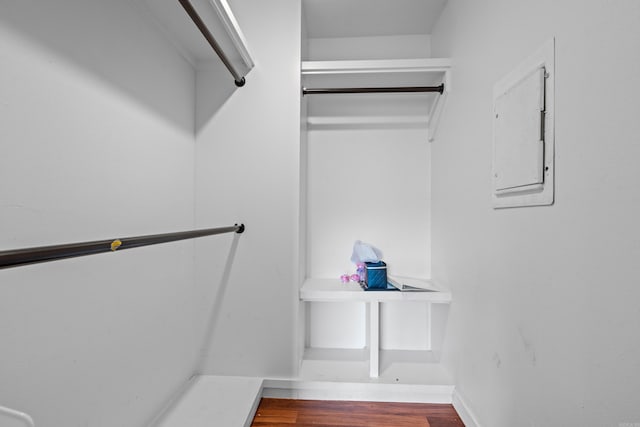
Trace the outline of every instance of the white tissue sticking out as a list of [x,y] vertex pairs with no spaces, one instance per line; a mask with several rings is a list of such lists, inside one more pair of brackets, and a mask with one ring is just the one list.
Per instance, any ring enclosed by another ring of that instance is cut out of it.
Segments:
[[382,256],[382,252],[378,249],[371,245],[362,242],[358,240],[354,242],[354,244],[351,259],[352,263],[367,262],[377,262],[381,260]]

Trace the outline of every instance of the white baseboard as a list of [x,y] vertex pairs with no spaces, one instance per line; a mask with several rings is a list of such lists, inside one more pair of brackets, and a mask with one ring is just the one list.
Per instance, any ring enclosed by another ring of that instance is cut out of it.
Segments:
[[452,404],[454,408],[462,420],[466,427],[481,427],[481,426],[473,412],[470,408],[467,402],[461,395],[458,390],[454,390],[452,400]]
[[454,390],[454,386],[444,385],[391,384],[333,382],[278,379],[266,379],[263,384],[263,397],[300,399],[329,400],[372,401],[387,402],[426,403],[442,403],[451,404]]

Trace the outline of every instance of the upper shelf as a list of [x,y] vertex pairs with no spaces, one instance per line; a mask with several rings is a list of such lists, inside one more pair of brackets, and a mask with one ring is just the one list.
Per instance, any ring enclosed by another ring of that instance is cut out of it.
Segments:
[[452,64],[449,58],[419,58],[417,59],[368,60],[349,60],[327,61],[302,61],[301,69],[303,75],[322,74],[329,74],[370,73],[407,72],[439,72],[448,70]]
[[444,86],[443,93],[407,93],[312,95],[308,105],[308,125],[312,128],[378,125],[392,127],[405,125],[414,127],[419,126],[429,128],[429,141],[433,139],[442,108],[443,102],[451,88],[451,80],[450,76],[451,62],[449,58],[421,58],[417,59],[312,61],[301,62],[302,87],[307,88],[374,88],[387,87]]
[[[194,21],[189,15],[179,0],[138,0],[149,12],[170,39],[190,62],[196,68],[204,64],[219,60],[214,50]],[[239,75],[244,76],[253,68],[254,63],[248,51],[244,36],[226,0],[190,0],[184,4],[190,5],[217,43],[231,65]]]
[[447,72],[450,68],[450,60],[446,58],[424,58],[420,59],[382,60],[328,61],[303,61],[300,66],[304,85],[309,87],[323,85],[329,85],[333,87],[372,86],[378,87],[383,86],[408,86],[431,85],[445,83],[445,91],[448,84],[446,76]]

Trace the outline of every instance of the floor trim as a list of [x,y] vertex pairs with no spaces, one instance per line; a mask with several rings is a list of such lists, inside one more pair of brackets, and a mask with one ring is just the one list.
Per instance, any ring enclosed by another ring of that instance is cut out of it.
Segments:
[[264,379],[262,397],[298,399],[329,400],[373,401],[384,402],[422,403],[438,403],[451,404],[455,387],[447,385],[386,384],[356,383],[294,380],[282,379]]
[[459,415],[466,427],[481,427],[480,423],[477,420],[477,418],[469,406],[466,399],[465,400],[458,390],[454,390],[452,398],[452,403],[454,408]]

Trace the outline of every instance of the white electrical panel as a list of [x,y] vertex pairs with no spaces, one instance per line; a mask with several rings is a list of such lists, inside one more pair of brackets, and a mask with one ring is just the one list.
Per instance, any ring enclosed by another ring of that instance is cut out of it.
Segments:
[[493,204],[496,208],[543,205],[551,205],[554,200],[553,168],[554,137],[553,126],[554,58],[554,44],[553,39],[494,86],[493,108]]

